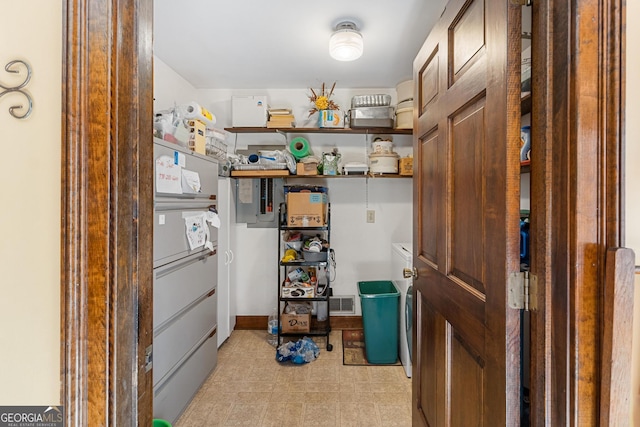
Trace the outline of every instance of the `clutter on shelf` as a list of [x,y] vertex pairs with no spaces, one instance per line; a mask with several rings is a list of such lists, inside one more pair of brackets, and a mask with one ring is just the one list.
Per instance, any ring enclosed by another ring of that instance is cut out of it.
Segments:
[[154,137],[180,145],[202,155],[206,155],[226,161],[227,153],[227,141],[229,133],[225,130],[215,128],[216,118],[209,110],[194,101],[187,104],[174,106],[168,110],[156,112],[153,125]]
[[369,156],[370,170],[371,174],[383,174],[385,173],[398,174],[398,164],[399,156],[393,149],[393,142],[389,139],[384,139],[380,137],[376,137],[372,143],[371,152]]
[[334,148],[331,152],[322,154],[322,175],[336,175],[340,174],[339,167],[339,163],[341,159],[341,155],[338,151],[338,148]]
[[331,268],[335,274],[334,252],[330,247],[330,207],[328,203],[328,188],[323,186],[303,185],[289,185],[284,187],[285,201],[280,204],[278,219],[279,242],[278,247],[279,260],[278,267],[278,299],[280,308],[278,342],[284,338],[299,335],[326,336],[326,351],[332,351],[333,346],[329,343],[330,324],[329,299],[331,295]]
[[268,108],[268,117],[267,128],[291,128],[295,127],[295,118],[293,114],[291,109],[287,108]]
[[[287,230],[282,232],[282,238],[284,253],[281,259],[281,265],[288,267],[281,286],[280,298],[311,298],[324,297],[327,286],[326,281],[320,283],[318,279],[319,274],[325,275],[328,267],[327,262],[330,249],[328,240],[324,237],[328,237],[325,231],[315,232],[315,234],[304,233],[298,230]],[[289,314],[291,309],[300,314],[306,314],[305,306],[300,307],[292,304],[287,306],[285,313]]]
[[391,101],[391,96],[386,94],[377,94],[375,95],[357,95],[352,98],[350,113],[350,127],[355,128],[379,127],[386,128],[393,128],[394,122],[394,108],[390,105]]

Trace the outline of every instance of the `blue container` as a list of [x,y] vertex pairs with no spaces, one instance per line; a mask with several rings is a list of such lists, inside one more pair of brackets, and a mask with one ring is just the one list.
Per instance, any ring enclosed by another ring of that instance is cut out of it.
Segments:
[[365,355],[370,364],[392,364],[397,362],[398,356],[399,307],[400,293],[392,281],[362,281],[357,283],[361,302],[365,344]]

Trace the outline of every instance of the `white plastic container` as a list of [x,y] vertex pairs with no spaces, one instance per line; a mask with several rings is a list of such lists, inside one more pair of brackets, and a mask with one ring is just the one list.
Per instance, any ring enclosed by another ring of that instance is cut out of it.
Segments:
[[393,152],[393,145],[392,141],[388,140],[377,140],[372,142],[372,152],[375,154],[392,154]]
[[275,347],[278,345],[278,313],[277,308],[274,308],[268,318],[267,333],[267,339],[268,343]]
[[268,114],[267,110],[268,106],[268,101],[266,96],[232,96],[232,127],[266,127],[267,123]]
[[413,129],[413,108],[408,108],[398,109],[396,113],[396,129]]
[[401,109],[412,108],[413,108],[413,99],[408,99],[410,100],[403,101],[398,103],[396,109],[396,111]]
[[375,174],[376,173],[387,173],[398,174],[398,161],[399,157],[398,154],[392,153],[394,154],[372,154],[369,156],[370,162],[370,172]]
[[397,98],[398,103],[412,99],[413,99],[413,80],[408,80],[401,82],[396,86]]

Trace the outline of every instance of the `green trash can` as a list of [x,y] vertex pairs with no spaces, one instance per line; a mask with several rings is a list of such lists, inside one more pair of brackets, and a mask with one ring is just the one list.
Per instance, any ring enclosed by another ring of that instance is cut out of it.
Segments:
[[168,421],[161,419],[153,419],[153,427],[171,427],[171,425]]
[[399,309],[400,293],[392,281],[364,281],[358,282],[358,291],[361,302],[365,344],[365,354],[368,362],[372,364],[392,364],[397,362],[398,354]]

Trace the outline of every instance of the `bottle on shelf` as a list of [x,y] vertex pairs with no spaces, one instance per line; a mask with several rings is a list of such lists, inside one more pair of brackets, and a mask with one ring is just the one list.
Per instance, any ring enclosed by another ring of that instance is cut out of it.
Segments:
[[317,281],[316,272],[314,267],[309,267],[309,273],[308,271],[309,279],[309,283],[317,292]]
[[276,347],[278,344],[278,312],[277,308],[274,308],[269,316],[268,321],[267,330],[268,334],[267,336],[267,340],[272,346]]

